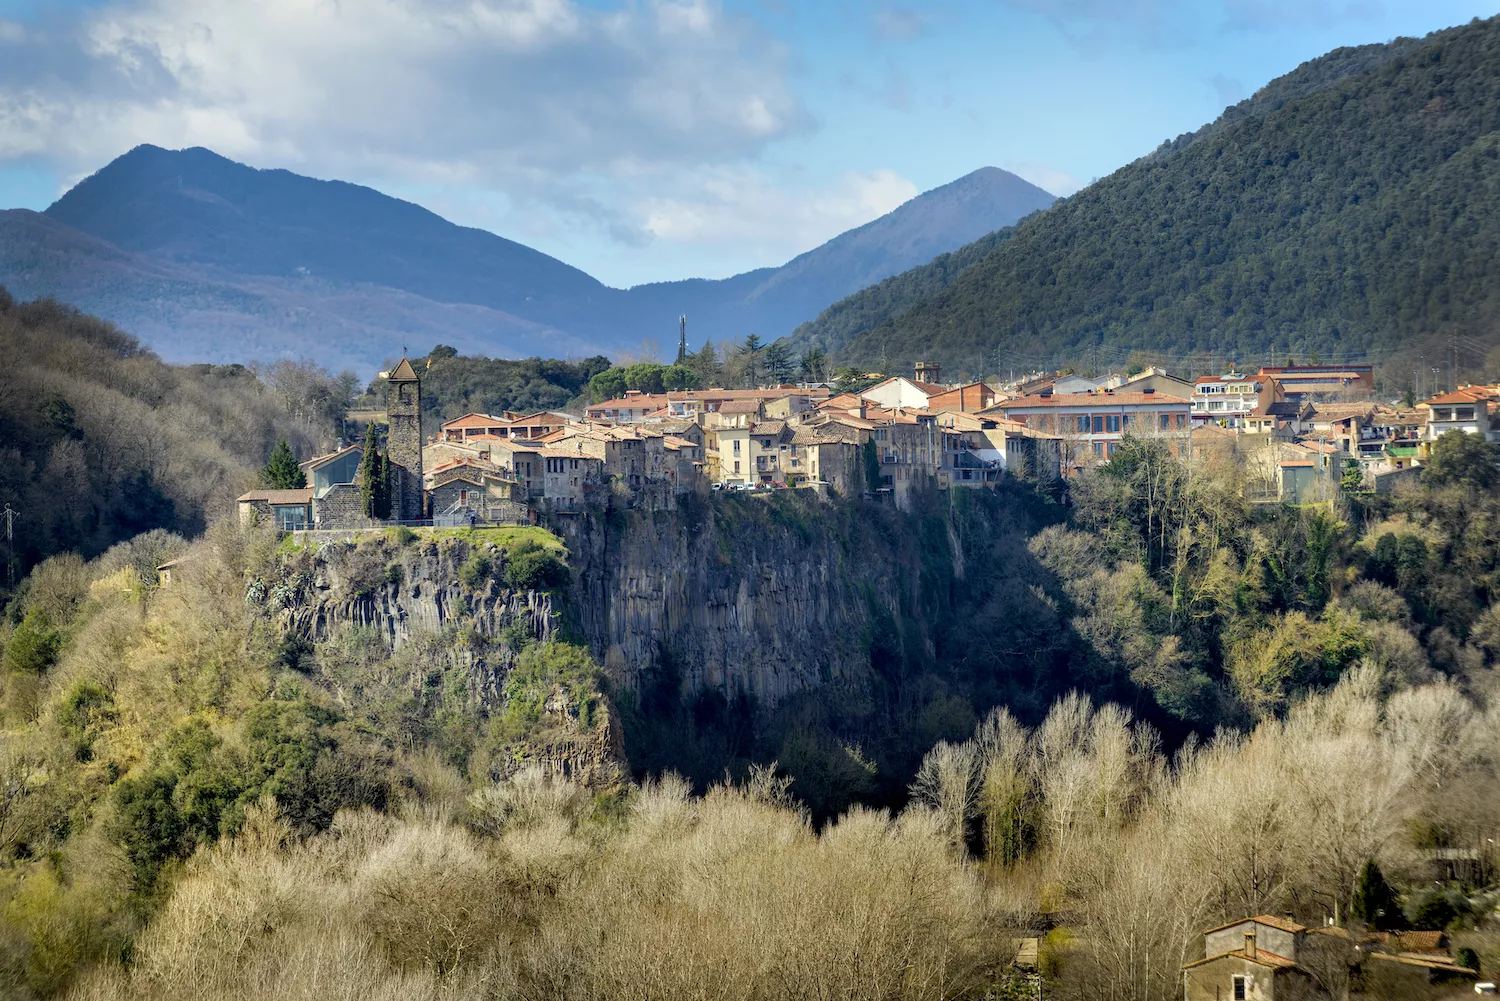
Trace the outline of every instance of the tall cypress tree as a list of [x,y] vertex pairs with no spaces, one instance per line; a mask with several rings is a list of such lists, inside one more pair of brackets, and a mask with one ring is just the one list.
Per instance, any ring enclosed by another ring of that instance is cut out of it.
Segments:
[[380,457],[380,470],[378,484],[378,496],[377,517],[388,520],[392,515],[393,504],[392,473],[392,466],[388,451]]
[[359,481],[363,508],[365,516],[371,518],[381,518],[380,510],[383,475],[383,461],[378,449],[378,441],[373,423],[367,428],[359,474]]
[[1397,903],[1396,894],[1386,881],[1377,863],[1372,859],[1367,861],[1361,872],[1351,908],[1352,916],[1367,925],[1382,930],[1386,930],[1399,926],[1401,913]]

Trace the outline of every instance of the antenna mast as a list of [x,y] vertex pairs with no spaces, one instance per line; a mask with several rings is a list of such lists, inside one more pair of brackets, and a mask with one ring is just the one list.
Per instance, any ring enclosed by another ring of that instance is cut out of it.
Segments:
[[15,567],[13,537],[13,526],[15,519],[21,515],[7,503],[0,515],[4,520],[7,545],[7,559],[6,563],[8,590],[14,591],[15,585]]
[[686,318],[684,314],[679,317],[680,330],[678,351],[677,352],[676,363],[680,365],[686,362],[687,354],[686,327]]

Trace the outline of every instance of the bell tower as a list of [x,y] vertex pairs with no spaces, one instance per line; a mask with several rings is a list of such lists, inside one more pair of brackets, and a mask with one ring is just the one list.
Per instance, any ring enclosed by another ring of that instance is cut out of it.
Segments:
[[420,379],[410,362],[404,356],[398,365],[385,375],[387,382],[386,410],[388,427],[387,456],[391,469],[391,519],[403,521],[418,520],[424,518]]

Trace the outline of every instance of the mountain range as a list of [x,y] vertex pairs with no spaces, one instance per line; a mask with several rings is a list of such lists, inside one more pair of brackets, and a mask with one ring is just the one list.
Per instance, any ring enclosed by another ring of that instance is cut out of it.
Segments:
[[822,346],[844,363],[899,370],[918,358],[942,362],[949,371],[984,372],[1070,362],[1120,364],[1133,352],[1178,360],[1196,358],[1203,368],[1288,353],[1331,360],[1444,358],[1460,380],[1500,372],[1500,82],[1499,17],[1392,43],[1340,49],[1304,64],[1196,132],[1181,136],[1035,217],[844,299],[795,332],[794,344]]
[[147,145],[135,148],[76,185],[44,212],[0,211],[0,279],[18,298],[54,297],[118,323],[171,360],[234,361],[304,355],[368,370],[403,347],[445,342],[466,353],[502,356],[612,354],[651,339],[669,349],[676,341],[679,314],[688,315],[694,343],[755,332],[773,341],[841,297],[1051,205],[1055,197],[1005,171],[987,167],[932,191],[783,265],[718,280],[690,280],[617,289],[538,251],[486,231],[458,226],[414,204],[353,184],[248,167],[201,148],[173,151]]

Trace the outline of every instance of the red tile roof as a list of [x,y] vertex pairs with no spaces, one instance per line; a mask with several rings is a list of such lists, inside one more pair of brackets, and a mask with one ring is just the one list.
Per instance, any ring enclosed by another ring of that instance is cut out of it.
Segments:
[[453,420],[441,424],[443,430],[455,430],[504,426],[510,423],[506,419],[476,412],[467,414]]
[[1250,922],[1254,922],[1292,934],[1299,934],[1308,930],[1306,926],[1300,924],[1289,918],[1266,914],[1237,919],[1206,930],[1205,935],[1235,927]]
[[997,410],[1022,409],[1036,407],[1063,406],[1095,406],[1159,404],[1179,406],[1189,406],[1188,400],[1162,393],[1097,391],[1089,393],[1033,395],[1003,402],[990,409]]

